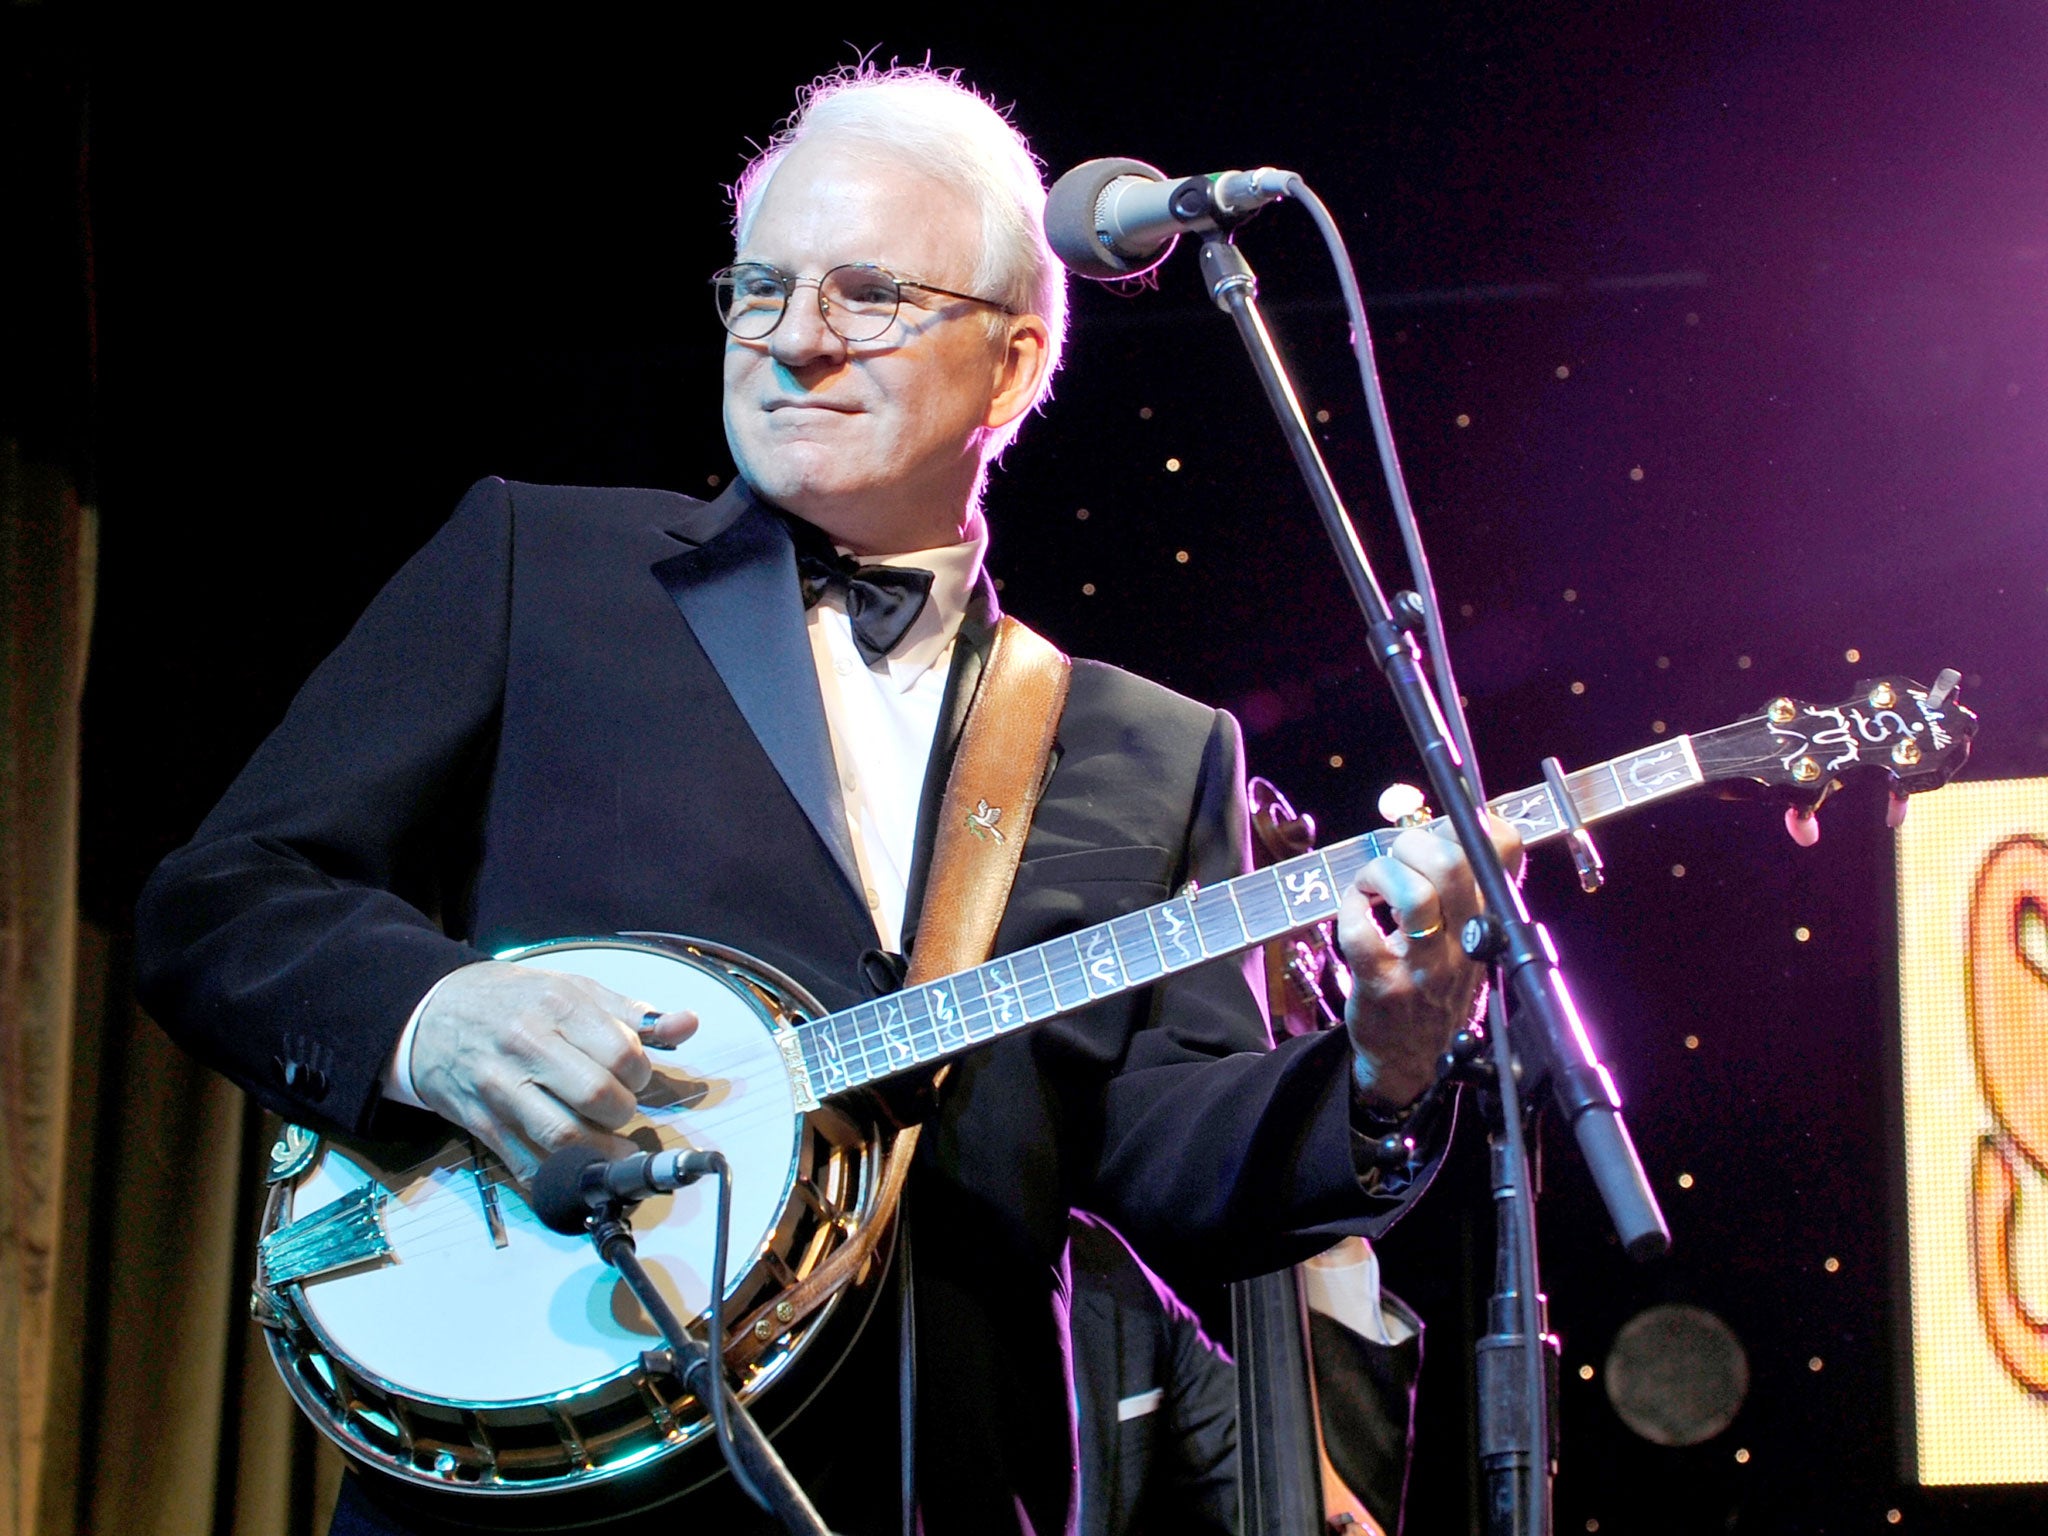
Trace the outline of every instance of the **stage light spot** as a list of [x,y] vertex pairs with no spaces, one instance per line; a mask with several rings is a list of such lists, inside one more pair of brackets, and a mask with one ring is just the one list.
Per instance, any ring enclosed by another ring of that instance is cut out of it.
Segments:
[[1700,322],[1700,316],[1695,312],[1688,312],[1685,317],[1685,322],[1687,326],[1697,326]]
[[1902,1522],[1902,1512],[1896,1508],[1888,1508],[1885,1516],[1887,1523],[1896,1525]]
[[1657,656],[1655,666],[1660,670],[1668,670],[1671,664],[1669,656]]
[[1671,872],[1674,878],[1683,878],[1686,873],[1686,866],[1681,863],[1677,863],[1672,866]]
[[1555,376],[1561,380],[1569,378],[1570,374],[1570,368],[1566,365],[1559,365],[1555,371]]
[[1469,415],[1464,413],[1459,413],[1455,419],[1455,425],[1460,428],[1465,428],[1469,427],[1471,423],[1471,419]]
[[1153,408],[1149,406],[1143,406],[1139,408],[1138,414],[1142,420],[1149,420],[1153,418],[1154,414]]
[[1652,722],[1652,733],[1662,735],[1667,729],[1667,723],[1660,719]]
[[1824,1260],[1823,1267],[1824,1271],[1830,1274],[1838,1273],[1841,1266],[1838,1258],[1831,1256]]
[[1819,1373],[1823,1368],[1823,1360],[1818,1355],[1810,1358],[1807,1364],[1810,1372]]
[[1169,457],[1165,462],[1165,467],[1167,471],[1171,473],[1178,472],[1182,466],[1181,461],[1176,457]]
[[1631,468],[1629,475],[1630,480],[1634,482],[1641,482],[1644,478],[1644,471],[1640,465]]
[[1341,769],[1344,765],[1344,757],[1340,754],[1332,754],[1328,760],[1329,766],[1333,769]]
[[1003,578],[995,578],[993,583],[995,590],[1000,591],[1004,590],[1005,584]]
[[1852,664],[1859,662],[1861,658],[1860,650],[1853,647],[1846,650],[1844,654],[1846,661]]
[[1684,1042],[1686,1049],[1691,1050],[1697,1050],[1700,1043],[1698,1036],[1689,1034],[1685,1037]]
[[1747,670],[1751,668],[1753,663],[1751,657],[1747,655],[1739,655],[1736,662],[1738,669]]
[[1590,1533],[1596,1532],[1600,1529],[1598,1518],[1588,1518],[1585,1524],[1586,1531]]
[[1591,1364],[1582,1364],[1579,1368],[1578,1372],[1580,1379],[1588,1381],[1592,1380],[1596,1374],[1595,1369]]
[[1681,1173],[1677,1178],[1677,1184],[1679,1188],[1688,1190],[1694,1187],[1695,1182],[1691,1173]]
[[1459,609],[1461,616],[1468,618],[1473,617],[1475,612],[1474,606],[1470,603],[1462,603]]
[[1087,521],[1090,517],[1090,511],[1087,507],[1077,508],[1075,515],[1077,520],[1082,521]]
[[1093,582],[1083,583],[1081,590],[1084,595],[1091,596],[1095,595],[1097,589]]
[[1327,424],[1330,419],[1330,412],[1326,409],[1318,409],[1314,415],[1318,423]]
[[1570,684],[1570,691],[1575,695],[1583,695],[1586,690],[1584,682],[1576,680]]
[[712,474],[707,477],[706,483],[709,487],[716,488],[721,484],[721,477],[717,474]]
[[1600,1374],[1609,1401],[1625,1425],[1651,1443],[1666,1446],[1700,1445],[1727,1430],[1739,1411],[1749,1387],[1749,1365],[1740,1340],[1722,1319],[1702,1308],[1681,1304],[1651,1306],[1620,1327]]
[[1802,925],[1795,928],[1794,935],[1796,941],[1802,943],[1808,942],[1812,936],[1809,927]]
[[1176,562],[1183,565],[1189,562],[1190,556],[1186,549],[1176,550],[1175,557]]
[[1568,588],[1563,591],[1563,600],[1567,603],[1575,603],[1578,599],[1578,594],[1576,589]]
[[1751,1460],[1751,1455],[1747,1448],[1738,1448],[1734,1454],[1734,1458],[1737,1463],[1746,1465]]

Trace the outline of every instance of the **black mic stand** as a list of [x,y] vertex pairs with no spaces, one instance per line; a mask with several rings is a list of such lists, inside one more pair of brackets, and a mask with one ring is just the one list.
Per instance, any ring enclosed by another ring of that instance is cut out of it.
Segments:
[[[1638,1259],[1664,1252],[1670,1237],[1619,1113],[1619,1101],[1576,1013],[1547,933],[1534,923],[1496,851],[1407,629],[1424,617],[1420,599],[1404,593],[1402,621],[1392,612],[1316,444],[1257,304],[1257,278],[1225,230],[1205,234],[1199,263],[1211,297],[1235,322],[1367,624],[1369,642],[1422,759],[1435,797],[1467,855],[1486,908],[1460,934],[1466,955],[1496,968],[1495,1089],[1503,1116],[1490,1141],[1500,1235],[1496,1269],[1500,1280],[1479,1356],[1481,1451],[1488,1484],[1488,1530],[1498,1536],[1548,1536],[1552,1463],[1546,1334],[1534,1281],[1535,1231],[1527,1158],[1507,1155],[1521,1132],[1516,1056],[1524,1083],[1547,1080],[1555,1104],[1573,1133],[1626,1251]],[[1511,1051],[1499,1001],[1502,992],[1513,1002],[1516,1049]],[[1524,1369],[1502,1369],[1518,1353]]]
[[[600,1256],[620,1273],[667,1343],[675,1371],[716,1420],[718,1407],[724,1407],[730,1435],[720,1437],[737,1481],[790,1532],[800,1536],[831,1536],[825,1523],[755,1420],[726,1386],[721,1368],[704,1344],[692,1337],[657,1288],[638,1258],[626,1202],[611,1199],[593,1209],[587,1228]],[[713,1297],[713,1307],[722,1304],[723,1297]]]

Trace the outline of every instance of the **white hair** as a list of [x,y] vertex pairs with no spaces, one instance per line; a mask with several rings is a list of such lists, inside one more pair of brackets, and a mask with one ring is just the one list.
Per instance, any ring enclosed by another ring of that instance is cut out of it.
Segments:
[[[1044,239],[1042,220],[1046,194],[1039,162],[1020,133],[994,105],[960,80],[957,72],[897,64],[884,69],[862,62],[820,77],[799,92],[798,108],[748,164],[732,190],[735,243],[744,244],[762,194],[783,158],[798,144],[815,137],[855,144],[966,192],[979,212],[982,236],[972,290],[1017,312],[1039,315],[1049,332],[1047,366],[1032,408],[1043,403],[1060,360],[1067,323],[1065,270]],[[1021,428],[1025,413],[989,437],[983,458],[994,459]]]

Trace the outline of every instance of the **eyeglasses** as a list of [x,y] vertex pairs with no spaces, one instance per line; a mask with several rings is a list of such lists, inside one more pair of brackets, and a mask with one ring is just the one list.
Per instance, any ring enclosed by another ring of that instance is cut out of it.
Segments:
[[822,322],[845,342],[864,342],[881,338],[895,321],[906,289],[914,289],[1015,314],[1015,310],[1000,302],[901,277],[878,265],[854,262],[835,267],[816,280],[793,277],[765,263],[743,263],[716,272],[711,279],[719,317],[728,332],[742,340],[764,340],[781,323],[796,287],[814,282]]

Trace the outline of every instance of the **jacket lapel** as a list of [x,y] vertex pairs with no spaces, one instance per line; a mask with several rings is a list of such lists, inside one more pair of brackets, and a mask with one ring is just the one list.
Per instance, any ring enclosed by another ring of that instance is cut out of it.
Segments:
[[736,484],[704,511],[709,535],[701,544],[655,563],[651,569],[682,615],[784,783],[829,851],[856,897],[861,887],[801,605],[792,543],[785,525]]

